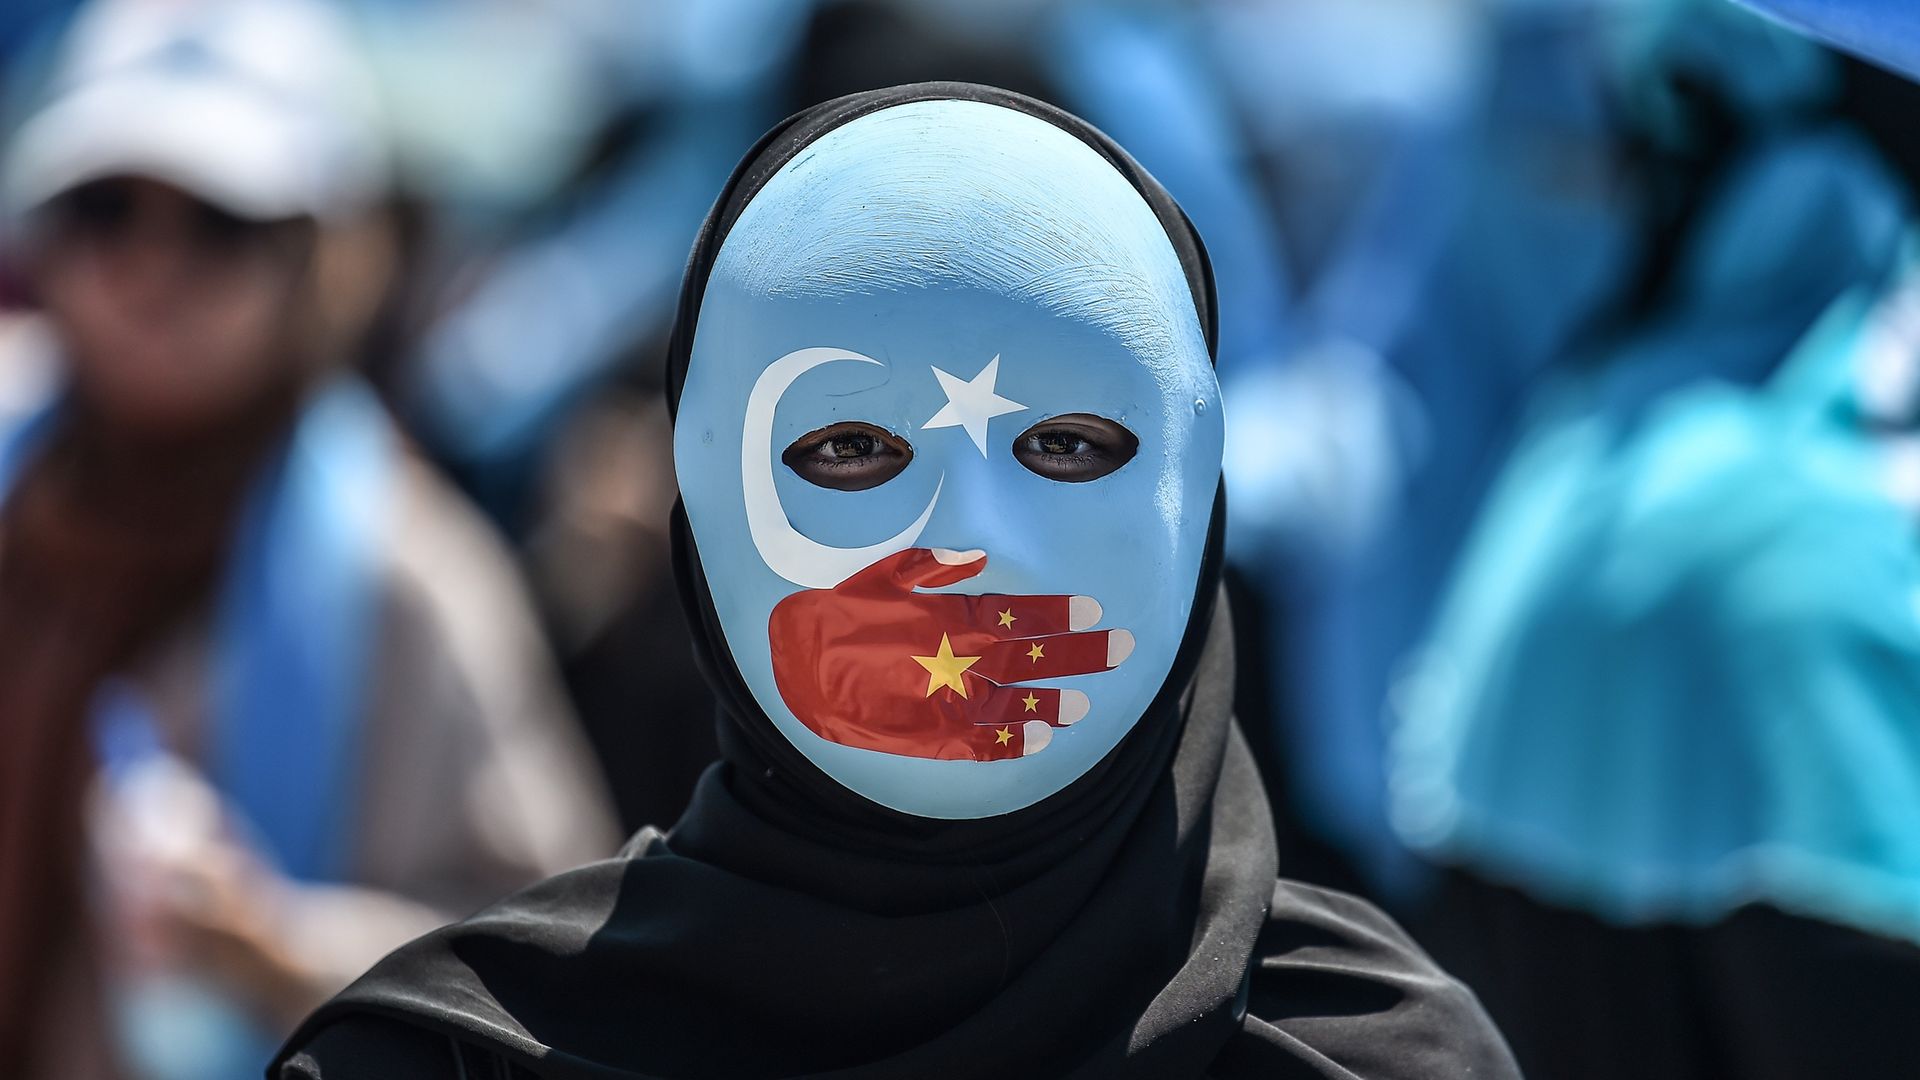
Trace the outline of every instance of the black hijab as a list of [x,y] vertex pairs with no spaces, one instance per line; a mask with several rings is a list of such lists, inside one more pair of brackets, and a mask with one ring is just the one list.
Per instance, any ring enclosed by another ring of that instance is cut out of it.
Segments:
[[[1232,716],[1232,641],[1219,590],[1224,499],[1218,496],[1191,617],[1170,676],[1139,722],[1104,760],[1066,789],[1025,810],[984,820],[930,820],[902,814],[862,799],[815,768],[762,714],[731,660],[684,515],[675,513],[676,574],[703,670],[719,696],[722,760],[705,774],[684,817],[669,831],[641,830],[620,857],[564,874],[399,951],[307,1021],[282,1054],[288,1076],[382,1076],[409,1052],[567,1078],[714,1077],[1201,1077],[1247,1029],[1246,1011],[1275,892],[1275,851],[1266,798]],[[745,204],[781,166],[823,133],[881,108],[928,99],[978,100],[1033,114],[1074,135],[1106,157],[1152,207],[1180,255],[1211,350],[1215,340],[1214,289],[1201,241],[1172,199],[1108,138],[1076,118],[1032,99],[976,85],[933,82],[853,95],[805,110],[767,134],[739,166],[701,230],[690,261],[670,353],[669,396],[677,404],[710,267]],[[1426,963],[1409,946],[1390,950],[1400,970]]]

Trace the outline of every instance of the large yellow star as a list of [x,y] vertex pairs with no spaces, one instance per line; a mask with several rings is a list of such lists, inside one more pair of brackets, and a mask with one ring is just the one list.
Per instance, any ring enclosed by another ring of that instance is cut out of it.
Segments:
[[1032,646],[1028,653],[1031,662],[1035,662],[1044,656],[1043,647],[1037,643]]
[[1003,727],[997,731],[997,741],[996,745],[1005,745],[1011,742],[1012,736],[1010,729]]
[[1017,617],[1013,615],[1010,608],[998,613],[1000,627],[1011,627],[1014,622],[1017,621]]
[[1036,695],[1030,693],[1022,699],[1026,712],[1037,712],[1037,707],[1039,700]]
[[964,699],[968,694],[961,677],[964,672],[979,660],[980,656],[958,657],[953,654],[948,635],[944,633],[935,656],[913,656],[912,658],[929,672],[929,681],[925,696],[929,696],[939,688],[945,686],[959,693]]

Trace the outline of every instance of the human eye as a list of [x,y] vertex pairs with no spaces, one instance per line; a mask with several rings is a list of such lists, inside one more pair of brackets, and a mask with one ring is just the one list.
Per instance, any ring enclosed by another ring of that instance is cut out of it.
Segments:
[[1111,474],[1132,459],[1138,449],[1138,437],[1118,422],[1094,415],[1081,413],[1051,418],[1035,424],[1015,440],[1012,452],[1022,465],[1038,475],[1058,481],[1074,483],[1090,481]]
[[782,453],[782,461],[798,475],[817,486],[844,491],[859,491],[878,486],[900,474],[912,460],[913,452],[905,440],[872,424],[850,420],[811,432],[797,440]]

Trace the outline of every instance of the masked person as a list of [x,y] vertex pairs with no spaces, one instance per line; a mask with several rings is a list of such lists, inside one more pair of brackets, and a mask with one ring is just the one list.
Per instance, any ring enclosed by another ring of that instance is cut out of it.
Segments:
[[95,6],[79,17],[46,98],[10,147],[5,185],[62,380],[51,401],[0,435],[0,1075],[32,1079],[256,1077],[291,1024],[393,946],[539,877],[613,849],[615,841],[502,553],[464,507],[410,455],[370,391],[342,367],[381,293],[383,245],[374,220],[384,172],[379,142],[349,92],[356,85],[346,33],[320,8],[281,0]]
[[1268,808],[1231,712],[1232,646],[1219,592],[1221,409],[1212,369],[1213,291],[1200,240],[1166,194],[1108,139],[1071,116],[1021,96],[967,84],[918,84],[841,98],[797,114],[760,141],[724,190],[693,251],[669,363],[683,513],[677,517],[677,573],[706,673],[720,696],[723,755],[674,829],[640,831],[620,858],[565,874],[400,950],[310,1019],[282,1052],[277,1077],[632,1076],[1513,1076],[1510,1058],[1470,994],[1439,971],[1383,916],[1350,898],[1276,880]]

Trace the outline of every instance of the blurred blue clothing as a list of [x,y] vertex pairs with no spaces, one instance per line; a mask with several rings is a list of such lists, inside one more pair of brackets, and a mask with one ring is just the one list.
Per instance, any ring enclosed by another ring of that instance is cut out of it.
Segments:
[[1819,100],[1835,89],[1840,75],[1827,51],[1724,0],[1603,0],[1597,24],[1602,28],[1600,39],[1614,90],[1641,127],[1672,144],[1689,138],[1688,99],[1707,89],[1740,115],[1750,117],[1778,115]]
[[[1784,367],[1758,388],[1722,377],[1662,390],[1676,350],[1690,356],[1756,349],[1754,335],[1735,318],[1675,327],[1588,378],[1561,385],[1500,483],[1449,598],[1395,744],[1395,815],[1410,840],[1434,857],[1616,921],[1714,921],[1744,904],[1757,902],[1915,942],[1920,935],[1920,623],[1920,547],[1915,540],[1917,452],[1910,409],[1895,429],[1863,422],[1860,376],[1895,361],[1911,391],[1920,362],[1913,308],[1920,277],[1911,273],[1878,304],[1864,288],[1839,299]],[[1758,297],[1746,306],[1757,319],[1768,309]],[[1729,353],[1734,377],[1751,365]]]
[[[1299,425],[1291,454],[1272,453],[1276,437],[1229,443],[1228,475],[1266,499],[1236,498],[1237,558],[1263,581],[1275,616],[1287,622],[1274,678],[1293,759],[1293,786],[1303,820],[1349,855],[1377,889],[1405,899],[1426,877],[1391,827],[1386,752],[1396,700],[1487,491],[1510,449],[1532,387],[1575,362],[1611,366],[1631,349],[1657,353],[1617,378],[1644,394],[1709,375],[1755,379],[1776,361],[1838,291],[1885,264],[1903,210],[1897,186],[1865,145],[1808,120],[1835,84],[1830,62],[1814,48],[1717,2],[1650,0],[1620,5],[1514,5],[1492,26],[1481,93],[1460,117],[1433,116],[1402,133],[1401,171],[1382,170],[1370,228],[1354,228],[1290,317],[1300,329],[1317,328],[1337,349],[1304,349],[1287,359],[1294,373],[1228,389],[1228,416]],[[1699,202],[1677,224],[1681,244],[1652,311],[1627,307],[1655,259],[1653,217],[1675,193],[1639,160],[1650,152],[1700,172],[1688,180]],[[1697,101],[1676,95],[1674,86],[1705,87],[1737,126],[1721,161],[1709,164]],[[1360,302],[1330,303],[1314,287],[1332,292],[1344,272]],[[1289,482],[1315,496],[1282,501]],[[1264,485],[1243,480],[1264,468]]]
[[[369,389],[356,380],[343,379],[311,398],[282,452],[261,477],[249,501],[219,595],[212,686],[213,743],[209,778],[256,831],[261,850],[296,880],[338,881],[354,829],[361,720],[378,599],[377,560],[400,458],[386,414]],[[137,700],[110,687],[98,700],[106,750],[137,748],[144,708]],[[55,414],[48,410],[0,436],[0,500]]]
[[[1319,378],[1274,389],[1309,399],[1294,417],[1311,425],[1299,438],[1305,452],[1274,460],[1248,444],[1228,461],[1229,482],[1248,488],[1249,456],[1272,477],[1320,475],[1311,500],[1277,510],[1237,499],[1234,516],[1254,529],[1233,546],[1244,566],[1262,580],[1275,617],[1286,621],[1282,655],[1272,667],[1302,819],[1356,862],[1376,889],[1402,896],[1419,885],[1419,869],[1390,828],[1386,807],[1385,751],[1387,699],[1403,658],[1424,629],[1429,608],[1506,435],[1518,389],[1560,355],[1615,290],[1632,262],[1632,203],[1614,176],[1609,127],[1588,35],[1580,24],[1546,19],[1511,20],[1493,46],[1482,90],[1463,116],[1435,116],[1402,132],[1400,149],[1298,310],[1301,345],[1289,362]],[[1283,422],[1286,410],[1229,396],[1229,424]]]
[[298,880],[339,880],[356,820],[359,732],[378,611],[378,546],[389,522],[401,456],[386,414],[367,386],[345,378],[309,401],[281,457],[264,476],[244,520],[221,600],[218,657],[213,689],[221,715],[213,779],[263,835],[285,872]]

